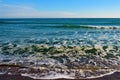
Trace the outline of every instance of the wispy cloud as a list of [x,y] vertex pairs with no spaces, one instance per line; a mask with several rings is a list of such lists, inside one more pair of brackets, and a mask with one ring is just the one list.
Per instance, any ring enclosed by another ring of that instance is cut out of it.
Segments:
[[109,12],[103,13],[93,13],[95,12],[91,13],[79,12],[80,13],[74,12],[60,11],[42,11],[38,10],[33,7],[25,5],[16,5],[4,4],[0,4],[0,18],[85,18],[89,17],[93,18],[100,17],[109,17],[107,18],[112,17],[110,18],[115,17],[113,18],[117,17],[116,18],[120,17],[119,13],[113,13],[115,12],[107,13]]
[[29,6],[21,5],[14,5],[4,4],[0,6],[0,18],[13,18],[11,17],[17,18],[18,17],[23,18],[21,17],[26,18],[24,17],[29,18],[51,18],[51,17],[55,18],[59,18],[72,17],[70,18],[74,17],[78,17],[79,15],[75,13],[71,12],[61,11],[41,11],[37,10],[34,8]]

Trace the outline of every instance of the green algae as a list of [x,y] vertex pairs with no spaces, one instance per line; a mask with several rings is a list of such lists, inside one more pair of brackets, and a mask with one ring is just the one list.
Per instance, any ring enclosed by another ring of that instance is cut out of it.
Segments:
[[[103,49],[96,48],[95,46],[59,46],[59,47],[47,45],[30,45],[28,46],[18,46],[20,47],[11,46],[13,47],[9,46],[5,46],[1,47],[1,50],[2,54],[7,55],[23,55],[21,56],[25,55],[28,56],[32,54],[39,54],[44,55],[49,57],[50,56],[60,56],[64,54],[70,57],[79,57],[84,55],[87,56],[92,56],[90,57],[94,56],[98,56],[108,58],[114,58],[114,57],[119,55],[118,52],[119,54],[118,50],[119,52],[120,48],[115,46],[116,47],[111,48],[113,47],[103,46],[102,47]],[[113,53],[117,52],[117,54],[115,54]]]

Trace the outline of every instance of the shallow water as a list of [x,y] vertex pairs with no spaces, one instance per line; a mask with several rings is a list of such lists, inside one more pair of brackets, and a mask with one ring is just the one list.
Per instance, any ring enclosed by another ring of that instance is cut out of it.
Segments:
[[98,44],[107,45],[118,45],[119,47],[120,32],[119,27],[120,29],[120,19],[113,19],[97,18],[91,19],[93,18],[74,19],[69,19],[65,18],[67,19],[0,19],[0,42],[3,43],[10,42],[22,44],[30,43],[41,44],[51,44],[49,45],[58,44],[65,44],[66,42],[66,45],[90,45],[100,43]]
[[[0,64],[12,64],[32,67],[36,67],[37,68],[42,66],[43,67],[49,69],[54,69],[55,73],[57,72],[56,69],[74,69],[78,68],[81,69],[84,64],[85,67],[83,68],[87,71],[85,72],[78,72],[78,74],[84,74],[84,76],[82,76],[82,78],[88,75],[87,72],[89,66],[89,70],[93,70],[93,71],[89,73],[89,77],[94,76],[98,76],[101,74],[105,74],[115,70],[119,70],[120,68],[120,19],[118,18],[114,19],[108,18],[110,19],[102,18],[96,18],[70,19],[65,18],[63,19],[50,19],[45,18],[47,19],[0,19]],[[109,71],[103,70],[103,72],[102,73],[101,68],[105,68],[109,69]],[[73,73],[74,76],[77,73]],[[95,74],[98,73],[97,75]]]

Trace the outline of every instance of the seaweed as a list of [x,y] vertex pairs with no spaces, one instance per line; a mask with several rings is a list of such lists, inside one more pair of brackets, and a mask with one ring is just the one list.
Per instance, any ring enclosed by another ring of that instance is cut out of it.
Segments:
[[111,53],[109,53],[105,56],[104,57],[108,59],[117,57],[113,54]]
[[91,49],[85,50],[86,53],[91,53],[95,55],[97,54],[97,49],[93,48]]
[[109,46],[103,46],[103,50],[105,51],[108,47]]

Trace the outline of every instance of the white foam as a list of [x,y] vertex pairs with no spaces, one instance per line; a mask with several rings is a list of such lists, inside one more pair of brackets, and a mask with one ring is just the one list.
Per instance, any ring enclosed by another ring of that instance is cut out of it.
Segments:
[[5,74],[5,72],[0,72],[0,75]]
[[47,76],[40,78],[43,79],[55,79],[62,78],[69,79],[73,79],[75,78],[68,76],[70,75],[60,74],[50,74],[52,75],[47,75]]
[[86,79],[98,78],[110,75],[115,73],[116,72],[120,72],[120,71],[115,70],[113,71],[112,71],[108,73],[97,76],[86,77],[88,78]]
[[120,26],[87,26],[90,27],[100,29],[120,29]]
[[[57,79],[61,78],[68,79],[75,79],[75,76],[74,75],[70,75],[59,73],[53,72],[55,73],[48,74],[44,74],[44,76],[40,77],[40,75],[34,74],[30,74],[24,73],[26,74],[21,74],[22,76],[26,76],[31,78],[34,79]],[[97,76],[93,76],[84,78],[85,79],[90,79],[103,77],[109,75],[114,74],[116,72],[120,72],[120,71],[115,70],[113,71],[112,71],[108,73]]]
[[40,75],[36,75],[35,73],[35,75],[31,74],[29,74],[25,73],[27,74],[22,74],[20,75],[29,77],[33,79],[57,79],[62,78],[69,79],[73,79],[75,78],[69,75],[57,73],[51,74],[53,73],[49,74],[45,74],[44,76],[40,77]]

